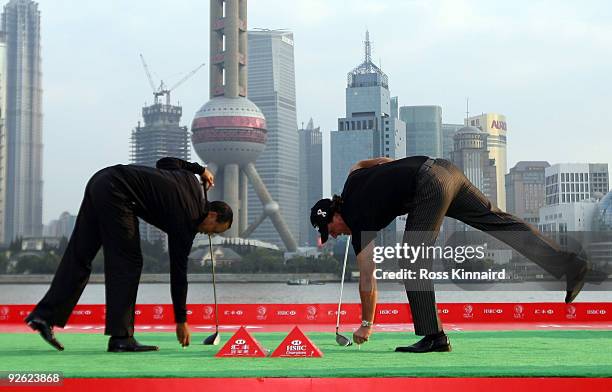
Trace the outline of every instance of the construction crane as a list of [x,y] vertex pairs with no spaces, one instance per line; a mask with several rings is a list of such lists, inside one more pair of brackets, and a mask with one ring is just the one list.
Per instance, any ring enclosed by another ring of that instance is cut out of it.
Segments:
[[155,83],[151,74],[148,66],[142,54],[140,54],[140,58],[147,76],[150,86],[153,91],[154,99],[154,103],[158,105],[160,96],[166,96],[166,105],[170,105],[170,93],[192,76],[200,69],[206,64],[204,63],[201,64],[186,75],[180,80],[171,87],[167,88],[163,80],[160,81],[159,87],[155,88]]

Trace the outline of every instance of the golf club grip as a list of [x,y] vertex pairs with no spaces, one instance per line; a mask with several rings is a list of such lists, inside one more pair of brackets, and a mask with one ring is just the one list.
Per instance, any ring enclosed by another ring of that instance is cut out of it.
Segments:
[[342,275],[341,280],[340,291],[340,295],[337,314],[337,318],[336,329],[338,330],[339,327],[340,317],[341,306],[342,302],[343,288],[345,276],[346,267],[347,263],[347,259],[351,236],[349,235],[347,239],[344,257]]
[[206,183],[204,182],[202,182],[202,186],[204,190],[205,201],[207,205],[208,203],[207,190]]

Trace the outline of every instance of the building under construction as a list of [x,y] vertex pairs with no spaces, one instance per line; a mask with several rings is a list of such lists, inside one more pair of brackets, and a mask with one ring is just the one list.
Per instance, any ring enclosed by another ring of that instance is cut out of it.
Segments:
[[[186,160],[190,160],[190,133],[188,127],[179,125],[182,113],[182,107],[157,102],[152,105],[143,107],[142,111],[144,126],[139,122],[136,128],[132,131],[131,140],[131,162],[135,164],[153,167],[159,159],[169,156]],[[147,224],[142,223],[140,227],[142,239],[150,242],[165,241],[165,236],[163,232]]]
[[[186,126],[179,126],[182,114],[182,107],[171,105],[170,93],[197,72],[204,64],[200,65],[185,76],[173,86],[168,89],[162,80],[157,88],[142,54],[140,58],[153,93],[154,101],[152,105],[143,107],[142,114],[144,121],[144,126],[139,122],[136,128],[132,131],[131,140],[131,162],[143,166],[155,167],[157,161],[164,157],[174,157],[190,161],[190,132]],[[161,240],[165,243],[166,235],[158,229],[142,222],[140,226],[141,238],[150,242],[155,242]],[[161,101],[159,97],[165,97],[165,100]]]
[[155,167],[156,161],[164,157],[170,156],[186,160],[190,160],[190,134],[187,126],[180,126],[180,121],[183,107],[158,103],[152,105],[143,107],[142,112],[144,123],[144,127],[139,123],[137,127],[132,131],[131,142],[131,161],[136,164]]

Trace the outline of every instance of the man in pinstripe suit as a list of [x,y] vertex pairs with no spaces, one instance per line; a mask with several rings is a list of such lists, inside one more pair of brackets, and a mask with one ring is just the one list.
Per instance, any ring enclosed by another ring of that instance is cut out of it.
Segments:
[[[398,216],[408,214],[403,241],[409,246],[433,245],[445,216],[452,217],[480,230],[485,231],[511,246],[557,278],[566,277],[567,286],[566,303],[572,302],[583,286],[589,263],[575,254],[562,251],[559,246],[522,220],[495,207],[465,176],[461,170],[445,159],[434,159],[424,156],[415,156],[397,160],[378,158],[361,161],[353,166],[345,183],[342,195],[318,201],[311,210],[311,222],[320,232],[322,242],[342,234],[351,234],[360,274],[359,288],[362,307],[362,324],[352,337],[357,345],[367,341],[372,332],[377,296],[376,280],[374,279],[373,244],[375,233],[387,226]],[[425,337],[411,346],[395,348],[399,352],[412,352],[451,351],[451,343],[442,328],[437,312],[433,282],[428,279],[404,279],[405,286],[413,318],[416,335]],[[431,270],[432,259],[419,259],[408,268]]]

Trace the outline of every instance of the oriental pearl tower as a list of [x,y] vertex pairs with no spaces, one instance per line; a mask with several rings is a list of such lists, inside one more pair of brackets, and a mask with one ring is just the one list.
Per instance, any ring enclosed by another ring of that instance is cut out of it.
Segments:
[[[210,199],[222,199],[230,205],[234,212],[234,221],[231,229],[226,232],[227,237],[248,237],[266,218],[270,218],[288,251],[295,251],[297,245],[280,213],[278,203],[273,200],[257,172],[254,163],[265,147],[267,135],[265,117],[256,105],[247,98],[247,0],[210,0],[210,100],[199,109],[193,120],[191,130],[194,149],[201,159],[208,163],[210,169],[215,175],[215,186],[210,193]],[[249,181],[264,207],[262,215],[247,226],[247,190]]]

